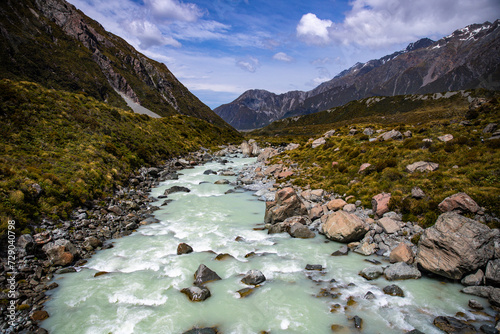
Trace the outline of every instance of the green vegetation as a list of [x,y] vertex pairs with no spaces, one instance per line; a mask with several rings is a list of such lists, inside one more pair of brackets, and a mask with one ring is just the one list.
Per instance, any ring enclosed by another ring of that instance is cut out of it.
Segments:
[[[302,144],[299,148],[275,157],[273,163],[282,161],[287,165],[297,164],[300,168],[291,178],[280,182],[290,181],[296,186],[319,188],[361,200],[365,206],[371,207],[371,198],[381,192],[392,192],[391,208],[402,213],[405,220],[418,221],[425,227],[433,224],[439,213],[437,206],[446,197],[459,192],[466,192],[490,213],[500,215],[500,139],[488,140],[492,135],[481,132],[488,123],[500,123],[500,94],[486,93],[492,100],[473,111],[469,111],[467,103],[458,98],[441,99],[414,109],[409,108],[403,113],[386,112],[382,117],[370,112],[374,109],[389,110],[373,104],[366,117],[360,110],[361,105],[367,106],[366,99],[337,108],[332,112],[323,112],[318,115],[309,115],[295,121],[288,119],[247,135],[253,137],[260,135],[261,146],[266,143],[283,144],[294,142]],[[413,137],[402,140],[369,141],[370,137],[376,139],[377,133],[369,137],[362,131],[367,127],[385,132],[394,129],[402,132],[411,131]],[[427,161],[440,164],[438,170],[431,172],[420,172],[410,173],[405,170],[406,166],[418,161]],[[326,139],[326,143],[314,149],[311,148],[310,138],[317,139],[325,132],[333,129],[337,130],[333,137]],[[425,199],[411,198],[411,188],[419,186],[427,194]],[[384,98],[385,106],[392,104],[391,100],[401,103],[401,108],[405,108],[404,97]],[[450,133],[455,138],[448,142],[441,142],[437,137]],[[350,105],[357,117],[352,121],[343,120],[349,115]],[[372,165],[360,174],[359,167],[366,162]],[[358,130],[355,135],[348,135],[352,127]],[[459,122],[467,119],[471,125],[464,125]],[[427,138],[432,139],[432,143],[422,141]],[[338,114],[343,113],[340,122]],[[331,115],[328,122],[327,115]]]
[[114,186],[123,182],[138,167],[158,164],[167,158],[198,149],[203,146],[211,149],[228,142],[238,142],[241,138],[234,130],[216,126],[196,118],[178,115],[155,119],[116,108],[88,96],[44,88],[38,84],[27,82],[16,82],[5,79],[0,81],[0,127],[2,135],[0,146],[0,199],[1,231],[5,230],[7,219],[16,219],[20,230],[44,217],[52,219],[66,218],[74,207],[89,200],[110,195]]

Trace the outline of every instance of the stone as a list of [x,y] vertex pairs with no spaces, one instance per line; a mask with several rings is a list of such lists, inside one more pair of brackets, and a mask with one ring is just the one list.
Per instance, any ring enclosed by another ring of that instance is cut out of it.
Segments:
[[426,196],[423,190],[418,187],[413,187],[411,191],[411,196],[416,199],[421,199],[425,197]]
[[317,139],[312,142],[311,146],[313,149],[325,144],[326,142],[325,138],[322,137]]
[[283,171],[279,173],[278,172],[277,178],[280,179],[286,178],[291,176],[295,174],[294,173],[293,171]]
[[352,213],[356,211],[356,207],[355,204],[346,204],[343,208],[344,211],[350,213]]
[[357,274],[368,280],[373,280],[378,278],[382,276],[384,272],[384,270],[382,267],[378,266],[372,266],[365,268]]
[[378,220],[378,224],[384,231],[384,232],[388,234],[392,234],[397,232],[400,230],[400,226],[399,225],[396,221],[392,219],[387,217],[383,217]]
[[478,310],[483,310],[484,308],[482,304],[478,301],[474,299],[470,299],[472,300],[469,300],[468,305],[470,307],[473,309]]
[[495,132],[495,131],[497,127],[497,123],[489,123],[483,130],[482,132],[486,134],[487,133],[491,133]]
[[487,264],[488,260],[492,258],[494,254],[494,240],[499,235],[499,230],[492,230],[487,226],[471,219],[462,216],[453,212],[448,212],[440,215],[435,224],[435,225],[425,230],[419,242],[416,261],[423,269],[451,279],[461,279],[463,275],[471,272]]
[[323,270],[323,269],[322,265],[308,264],[307,264],[305,268],[305,270],[315,270],[319,271]]
[[180,291],[185,294],[186,294],[191,301],[196,302],[204,301],[205,300],[211,296],[210,290],[204,286],[192,286],[194,287],[185,288]]
[[115,205],[113,205],[108,207],[108,211],[109,211],[119,216],[121,216],[123,213],[122,209],[119,207]]
[[363,299],[369,300],[376,299],[376,296],[370,291],[369,291],[364,295]]
[[203,264],[201,264],[198,268],[194,275],[194,284],[198,286],[202,285],[205,283],[222,279],[217,275],[218,274],[207,267]]
[[399,262],[389,266],[389,267],[384,270],[384,275],[386,279],[390,281],[397,280],[413,279],[417,279],[421,277],[421,273],[418,269],[403,262]]
[[343,209],[343,207],[348,203],[341,199],[335,199],[328,202],[327,205],[328,210],[336,211],[339,210]]
[[374,243],[364,242],[354,249],[354,253],[355,252],[362,255],[367,256],[371,255],[375,253],[377,248],[377,244]]
[[402,289],[398,286],[394,284],[393,284],[383,288],[383,292],[388,295],[402,297],[404,297],[404,293]]
[[59,239],[54,242],[51,242],[44,245],[42,249],[44,251],[52,265],[60,265],[65,266],[72,263],[78,253],[78,251],[74,245],[68,240],[64,239]]
[[333,256],[344,256],[348,255],[348,254],[350,250],[348,246],[345,245],[340,248],[340,249],[336,251],[331,254]]
[[373,135],[374,134],[374,130],[371,128],[366,128],[363,130],[363,134],[369,136]]
[[484,273],[480,268],[475,274],[471,274],[464,277],[461,281],[462,284],[466,286],[476,286],[483,285],[484,283]]
[[325,138],[329,138],[333,136],[335,134],[336,130],[332,129],[333,130],[330,130],[323,134],[324,139]]
[[500,331],[493,326],[493,325],[488,324],[484,324],[480,326],[480,332],[487,334],[498,334],[499,332]]
[[292,237],[297,238],[307,239],[308,238],[313,238],[317,235],[306,226],[299,223],[294,223],[289,227],[288,232]]
[[370,167],[373,166],[369,163],[363,163],[360,167],[358,171],[359,174],[360,172],[360,174],[364,172]]
[[36,310],[36,312],[35,310],[31,316],[31,319],[34,321],[42,321],[50,317],[47,311],[43,310]]
[[252,145],[247,142],[248,141],[243,141],[241,145],[240,146],[242,153],[244,156],[249,157],[253,156],[253,149]]
[[500,285],[500,259],[496,259],[494,260],[490,260],[487,265],[486,268],[485,275],[486,283],[489,285]]
[[215,181],[214,184],[219,185],[225,185],[230,184],[230,181],[226,179],[222,179]]
[[271,202],[266,202],[265,223],[269,223],[273,224],[284,221],[286,218],[299,215],[304,215],[304,216],[308,214],[307,209],[304,204],[300,199],[293,188],[289,187],[282,189],[275,194],[275,201]]
[[189,193],[191,190],[185,187],[179,186],[172,186],[164,191],[164,195],[166,196],[169,195],[173,193],[180,192],[185,192]]
[[451,317],[443,316],[439,316],[434,319],[433,324],[438,328],[447,333],[473,334],[477,333],[476,329],[471,325],[461,320]]
[[34,251],[35,241],[31,234],[22,234],[17,240],[17,246],[28,254],[30,254]]
[[327,238],[331,240],[346,243],[361,240],[368,231],[369,229],[368,225],[356,215],[342,211],[338,211],[329,215],[325,223],[323,224],[322,229]]
[[102,246],[103,244],[101,240],[94,236],[86,237],[83,243],[83,247],[89,250],[95,249]]
[[409,264],[413,263],[414,257],[413,251],[411,249],[406,243],[402,242],[400,242],[397,247],[392,250],[390,254],[389,259],[391,263],[403,262]]
[[487,298],[489,302],[493,305],[497,307],[500,307],[500,288],[496,288],[491,286],[468,286],[461,290],[463,293],[472,295],[480,297]]
[[266,280],[265,276],[264,275],[261,271],[257,270],[249,270],[246,274],[241,281],[245,284],[250,285],[256,285],[260,284]]
[[453,140],[454,136],[450,134],[446,134],[442,136],[439,136],[438,139],[443,142],[447,142]]
[[363,320],[359,316],[355,315],[352,319],[354,323],[354,327],[357,329],[362,329],[362,324]]
[[380,141],[396,140],[400,140],[403,139],[403,135],[398,131],[393,129],[393,130],[386,132],[382,134],[377,137]]
[[189,245],[185,243],[180,243],[177,248],[177,255],[179,255],[188,254],[193,252],[193,248]]
[[357,134],[357,129],[353,128],[349,131],[348,135],[353,136]]
[[241,299],[242,298],[247,297],[255,291],[255,288],[244,288],[237,291],[239,294]]
[[473,213],[477,213],[481,209],[477,203],[469,196],[465,193],[461,192],[463,193],[458,193],[448,197],[443,200],[438,206],[441,212],[447,212],[454,211],[460,213],[466,213],[470,212]]
[[278,154],[278,151],[275,149],[271,147],[266,147],[268,148],[264,148],[258,156],[257,159],[258,162],[265,161],[274,156]]
[[381,193],[377,195],[375,195],[372,199],[372,209],[376,217],[382,217],[383,214],[390,211],[389,210],[388,205],[391,198],[391,193]]
[[431,172],[436,170],[439,168],[439,164],[431,162],[421,161],[419,161],[412,164],[406,166],[406,171],[410,173],[419,172]]
[[407,132],[406,130],[403,134],[403,136],[407,138],[411,138],[412,136],[412,132],[408,130]]
[[309,217],[311,220],[315,220],[321,217],[324,213],[323,206],[322,206],[318,204],[310,209],[309,213]]

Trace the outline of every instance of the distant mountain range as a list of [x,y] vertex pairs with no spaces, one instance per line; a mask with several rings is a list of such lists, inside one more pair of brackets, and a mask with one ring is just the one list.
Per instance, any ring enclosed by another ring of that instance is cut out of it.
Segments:
[[152,60],[137,51],[123,39],[107,31],[97,22],[91,19],[64,0],[1,0],[0,5],[0,77],[17,81],[24,80],[39,83],[46,87],[77,93],[83,93],[114,106],[128,109],[126,102],[119,94],[123,94],[137,104],[161,116],[184,114],[202,119],[216,125],[229,128],[226,123],[179,82],[164,64]]
[[250,90],[245,92],[233,102],[217,107],[214,111],[235,128],[242,130],[260,128],[276,120],[293,116],[309,114],[346,104],[350,101],[376,96],[391,96],[417,93],[421,94],[479,88],[500,90],[500,19],[493,23],[474,24],[455,31],[450,35],[436,41],[425,38],[411,44],[404,50],[364,63],[358,63],[310,91],[292,91],[279,95],[263,90]]

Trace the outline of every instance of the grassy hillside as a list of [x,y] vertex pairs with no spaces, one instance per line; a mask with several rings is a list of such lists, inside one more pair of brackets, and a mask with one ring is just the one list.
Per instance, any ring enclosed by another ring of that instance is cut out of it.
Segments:
[[[458,192],[466,192],[490,213],[500,214],[500,139],[490,140],[491,133],[482,133],[488,123],[500,123],[500,94],[496,96],[473,112],[459,100],[438,100],[442,103],[432,103],[424,108],[409,109],[405,112],[391,113],[389,109],[373,106],[389,112],[382,115],[370,114],[363,117],[360,106],[367,105],[365,99],[343,107],[335,108],[332,113],[324,112],[319,115],[310,115],[296,121],[290,120],[287,127],[282,121],[249,135],[255,138],[256,133],[261,133],[260,142],[276,143],[300,142],[299,148],[276,157],[272,163],[281,161],[292,168],[297,165],[294,176],[278,182],[290,181],[294,184],[302,187],[321,188],[346,196],[354,196],[351,201],[360,200],[370,208],[371,197],[381,192],[392,192],[391,208],[404,214],[405,219],[419,221],[424,225],[433,224],[438,214],[437,205],[446,197]],[[397,130],[401,132],[411,131],[413,137],[402,140],[368,141],[379,134],[368,136],[362,133],[366,127],[382,131]],[[433,172],[411,174],[404,169],[407,165],[421,160],[439,163],[439,169]],[[327,139],[325,144],[312,150],[309,138],[319,138],[325,131],[336,129],[335,135]],[[325,124],[307,124],[304,120],[329,116],[339,121]],[[411,197],[411,188],[419,186],[426,193],[426,199],[417,200]],[[445,134],[452,134],[454,139],[445,143],[437,138]],[[346,119],[351,106],[355,107],[352,112],[358,117],[351,121]],[[365,163],[372,164],[365,172],[359,173],[360,166]],[[358,130],[355,135],[348,135],[352,127]],[[464,125],[459,123],[467,118],[471,125]],[[433,143],[422,141],[430,138]],[[405,97],[399,97],[401,102]]]
[[[154,119],[123,110],[84,95],[49,89],[30,82],[17,82],[4,79],[0,81],[0,129],[2,134],[0,142],[0,212],[3,231],[8,217],[22,224],[35,222],[43,217],[54,219],[67,218],[73,207],[89,200],[110,194],[114,185],[121,182],[137,167],[157,164],[168,157],[195,150],[201,146],[212,147],[229,142],[236,142],[241,139],[234,130],[218,127],[200,119],[180,115]],[[38,197],[36,193],[35,183],[41,186],[42,192]]]

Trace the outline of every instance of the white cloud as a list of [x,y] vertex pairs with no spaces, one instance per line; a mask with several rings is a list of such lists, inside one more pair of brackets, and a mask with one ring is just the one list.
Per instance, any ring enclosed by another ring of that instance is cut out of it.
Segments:
[[285,62],[292,62],[294,60],[293,57],[290,56],[283,52],[277,52],[273,57],[273,59]]
[[137,38],[139,39],[139,47],[143,49],[147,49],[152,46],[167,45],[171,45],[176,47],[180,47],[181,45],[178,41],[168,36],[164,36],[157,26],[150,22],[146,21],[135,20],[131,22],[125,27],[129,32]]
[[145,4],[150,8],[154,17],[160,20],[173,21],[179,21],[194,22],[198,20],[204,14],[202,10],[195,4],[189,3],[183,3],[177,0],[144,0]]
[[256,71],[259,66],[259,61],[257,58],[253,57],[248,57],[245,59],[237,60],[236,65],[242,69],[252,73],[256,72]]
[[299,23],[296,28],[297,36],[308,44],[326,44],[330,42],[330,38],[328,30],[333,24],[332,20],[325,20],[319,19],[315,14],[309,13],[304,15],[303,15]]
[[[327,27],[328,37],[321,35],[323,40],[341,43],[345,45],[354,44],[376,48],[388,46],[394,44],[411,42],[423,37],[433,37],[438,38],[468,24],[481,23],[487,20],[495,20],[500,12],[500,3],[496,0],[442,0],[438,1],[432,0],[407,1],[397,0],[355,0],[351,2],[352,8],[346,15],[343,23],[335,23]],[[297,28],[297,32],[301,25],[302,19]]]

